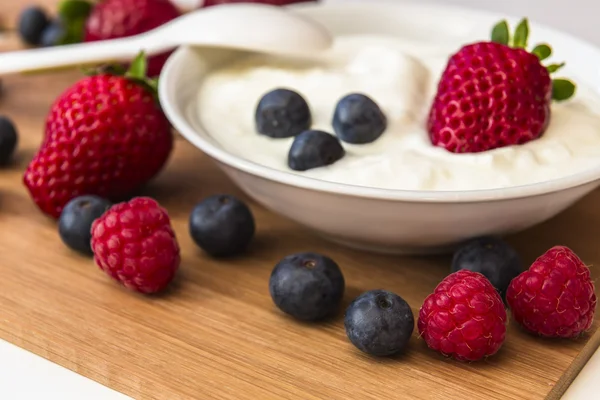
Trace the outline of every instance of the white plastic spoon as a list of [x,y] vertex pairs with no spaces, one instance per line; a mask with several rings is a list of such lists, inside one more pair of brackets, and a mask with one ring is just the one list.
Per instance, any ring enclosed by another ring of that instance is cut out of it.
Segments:
[[111,61],[123,61],[132,60],[142,49],[149,55],[158,54],[182,45],[206,47],[219,47],[264,53],[294,56],[310,56],[317,52],[328,49],[332,43],[332,38],[326,29],[315,22],[280,7],[247,3],[234,3],[194,11],[146,33],[125,38],[47,48],[0,53],[0,75],[11,73],[41,70],[80,65],[89,65]]

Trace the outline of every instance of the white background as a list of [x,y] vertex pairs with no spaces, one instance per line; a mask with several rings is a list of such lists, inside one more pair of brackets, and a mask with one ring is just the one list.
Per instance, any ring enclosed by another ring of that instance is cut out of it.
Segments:
[[[0,341],[0,399],[21,400],[49,399],[72,400],[122,400],[128,398],[103,387],[94,382],[7,343]],[[436,0],[451,4],[463,5],[497,11],[519,17],[526,16],[533,20],[562,29],[600,45],[600,27],[598,23],[600,15],[600,0]],[[591,399],[599,397],[593,381],[600,376],[600,353],[597,353],[565,397],[565,399]],[[203,0],[174,0],[181,5],[187,7],[199,4]],[[432,0],[396,0],[400,1],[434,1]]]
[[[600,45],[600,0],[436,0],[448,4],[455,4],[505,13],[518,17],[526,16],[532,20],[558,28]],[[436,2],[431,0],[397,0],[400,2],[404,1],[425,2]]]
[[[600,45],[600,27],[598,23],[600,16],[600,0],[395,0],[399,2],[407,1],[420,2],[436,2],[466,6],[511,14],[516,17],[526,16],[533,20],[556,27],[596,43]],[[194,7],[201,4],[203,0],[172,0],[183,8]]]

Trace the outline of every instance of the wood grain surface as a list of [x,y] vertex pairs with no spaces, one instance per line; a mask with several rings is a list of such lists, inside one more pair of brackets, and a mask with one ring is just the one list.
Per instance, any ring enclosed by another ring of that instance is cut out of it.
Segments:
[[[209,194],[230,193],[244,197],[208,158],[179,137],[174,154],[165,171],[140,194],[153,196],[170,212],[182,249],[182,269],[170,290],[162,296],[145,297],[128,292],[105,276],[90,259],[76,255],[61,244],[55,222],[44,217],[31,202],[21,182],[23,170],[41,142],[44,118],[53,99],[81,76],[76,71],[4,78],[4,91],[0,98],[0,112],[13,118],[21,133],[16,163],[0,173],[0,337],[81,374],[138,399],[445,399],[529,399],[558,398],[600,341],[590,333],[579,340],[543,340],[530,336],[511,322],[507,340],[500,353],[483,362],[468,364],[448,360],[427,349],[415,332],[406,355],[390,359],[375,359],[359,353],[345,338],[341,313],[330,322],[302,325],[277,312],[268,294],[268,277],[275,263],[290,253],[309,250],[328,254],[339,263],[347,279],[346,305],[362,291],[384,287],[405,297],[417,315],[420,304],[449,271],[450,257],[389,257],[349,250],[324,241],[295,224],[273,214],[248,199],[259,225],[256,239],[247,255],[233,260],[212,260],[194,247],[187,232],[187,218],[194,204]],[[552,221],[508,238],[528,264],[554,244],[571,246],[591,267],[594,278],[600,276],[600,191],[596,191]],[[1,1],[0,16],[14,22],[17,2]],[[19,46],[18,40],[4,40],[0,51]]]

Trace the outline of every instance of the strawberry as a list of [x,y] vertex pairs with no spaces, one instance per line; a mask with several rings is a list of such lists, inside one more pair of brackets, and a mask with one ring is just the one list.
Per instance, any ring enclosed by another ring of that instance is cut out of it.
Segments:
[[315,1],[317,0],[204,0],[201,7],[207,7],[217,5],[235,3],[257,3],[270,5],[277,6],[283,6],[296,3],[299,3]]
[[51,107],[46,123],[45,136],[41,147],[25,171],[23,180],[32,198],[42,212],[57,219],[66,204],[74,198],[83,195],[95,195],[113,200],[119,200],[132,193],[151,179],[161,170],[170,155],[173,145],[171,126],[156,101],[155,87],[156,81],[145,78],[146,60],[142,53],[132,64],[131,69],[125,73],[116,69],[84,78],[65,91]]
[[454,153],[476,153],[506,146],[523,144],[541,137],[544,133],[550,121],[552,100],[562,101],[571,97],[575,91],[575,85],[567,79],[551,79],[551,74],[563,67],[564,63],[545,66],[541,63],[553,53],[547,44],[537,45],[531,52],[527,51],[529,28],[527,19],[522,19],[511,38],[507,21],[497,23],[492,32],[492,40],[466,45],[450,58],[439,82],[436,94],[430,110],[427,127],[432,144]]
[[[158,27],[180,16],[180,11],[168,0],[102,0],[98,1],[84,0],[67,0],[59,7],[59,14],[63,23],[66,27],[66,35],[60,43],[89,42],[127,37],[143,33]],[[159,75],[163,66],[171,52],[168,52],[149,57],[148,75],[152,77]]]

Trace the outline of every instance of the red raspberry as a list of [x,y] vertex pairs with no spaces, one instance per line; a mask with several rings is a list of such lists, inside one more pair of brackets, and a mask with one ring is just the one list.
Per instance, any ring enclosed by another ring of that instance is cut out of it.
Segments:
[[173,279],[180,263],[180,249],[167,212],[153,198],[139,197],[130,201],[115,205],[92,224],[92,246],[95,260],[99,267],[110,276],[132,290],[147,294],[159,292],[165,288]]
[[573,251],[563,246],[556,246],[549,250],[535,261],[529,269],[513,279],[507,291],[507,301],[511,309],[513,318],[527,330],[545,337],[557,337],[568,338],[575,337],[588,330],[592,326],[597,300],[593,282],[591,281],[589,269]]
[[421,336],[430,348],[450,357],[463,361],[475,361],[494,354],[499,350],[505,340],[507,316],[502,300],[494,287],[482,274],[466,270],[461,270],[446,277],[426,299],[419,312],[418,328]]

